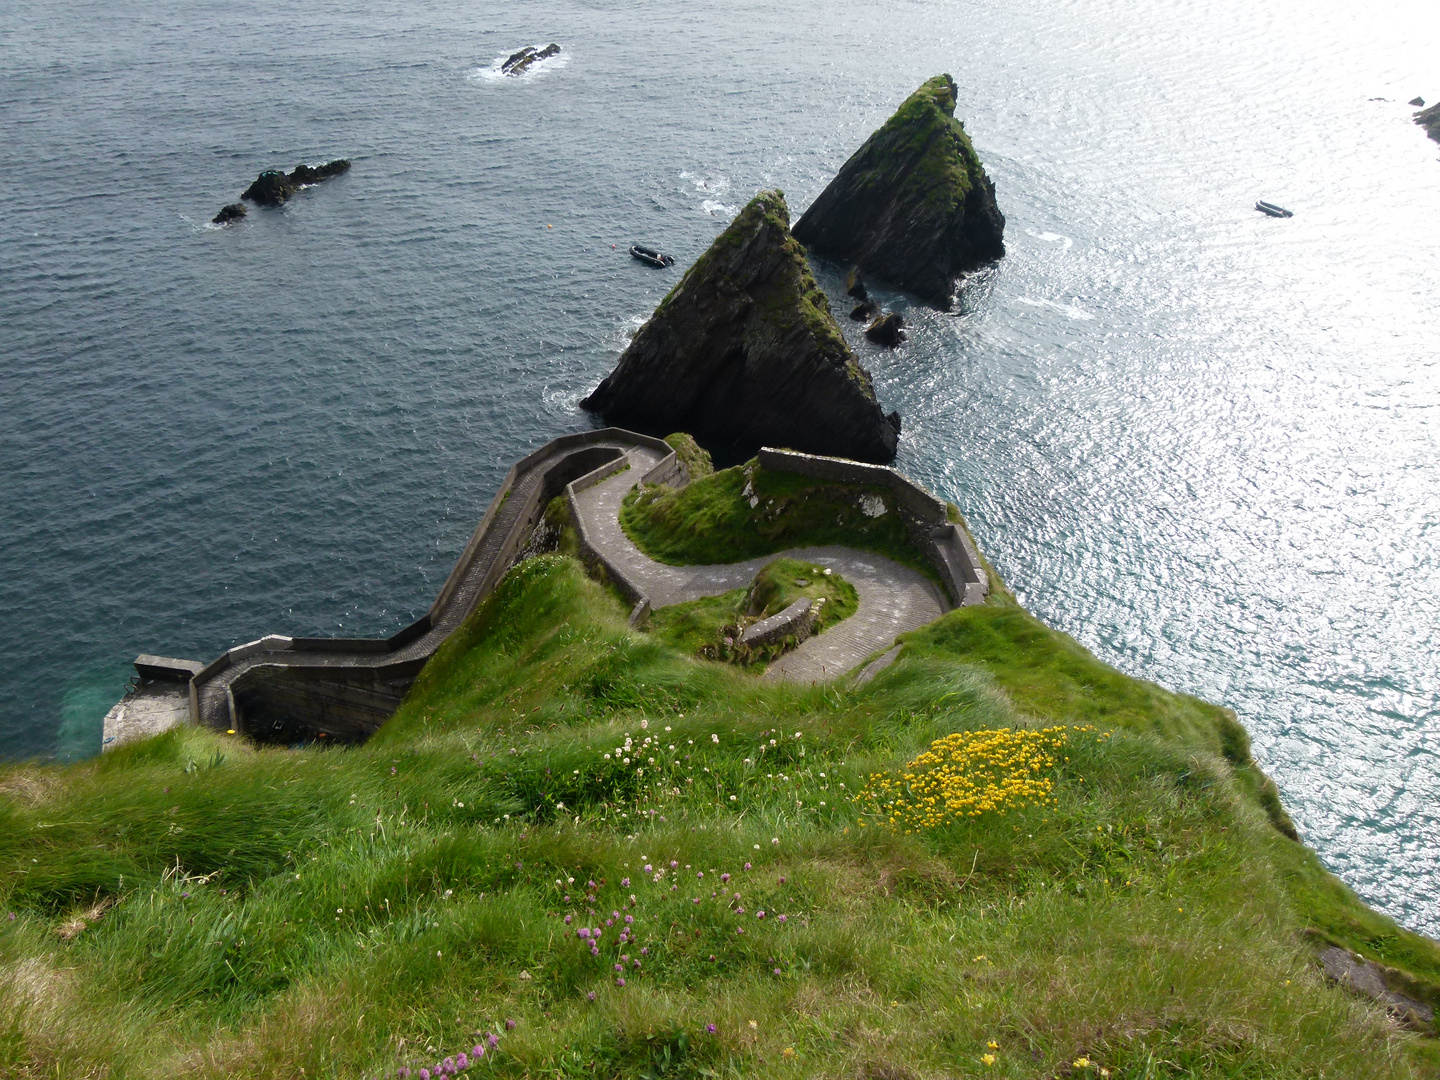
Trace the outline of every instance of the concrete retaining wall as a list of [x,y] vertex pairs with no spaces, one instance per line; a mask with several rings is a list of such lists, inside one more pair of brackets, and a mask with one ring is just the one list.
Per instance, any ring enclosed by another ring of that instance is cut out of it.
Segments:
[[428,612],[415,622],[387,639],[319,639],[269,635],[230,650],[195,673],[188,686],[190,720],[223,730],[233,728],[265,741],[291,742],[322,738],[338,742],[361,741],[393,714],[419,670],[444,640],[475,610],[513,564],[550,501],[580,477],[619,468],[629,447],[641,445],[673,453],[662,441],[613,427],[558,438],[511,467]]
[[767,470],[792,473],[827,482],[867,485],[888,489],[895,498],[897,509],[912,539],[937,570],[955,606],[968,606],[983,603],[989,591],[988,576],[965,530],[948,521],[947,504],[890,467],[766,447],[759,451],[759,465]]
[[[624,468],[628,448],[644,446],[664,455],[641,479],[647,483],[683,484],[689,480],[675,452],[662,440],[612,427],[558,438],[511,467],[430,609],[413,624],[385,639],[320,639],[270,635],[231,649],[206,666],[146,656],[136,663],[146,680],[188,679],[189,720],[223,730],[233,728],[265,741],[362,741],[392,715],[423,665],[490,593],[520,553],[550,500],[563,492],[570,502],[583,558],[604,570],[607,577],[633,605],[631,623],[644,619],[650,604],[643,591],[594,547],[574,506],[575,494]],[[893,492],[903,518],[958,603],[982,603],[989,586],[978,557],[963,530],[946,521],[945,504],[889,468],[768,448],[761,451],[761,466],[837,482],[881,486]],[[123,733],[112,736],[107,727],[107,746],[123,740]]]
[[[567,485],[566,494],[582,560],[592,569],[601,568],[605,577],[632,606],[628,622],[633,626],[641,624],[650,612],[650,601],[638,584],[633,581],[619,565],[612,562],[594,544],[576,502],[577,494],[607,479],[617,471],[617,467],[603,466]],[[686,482],[686,475],[675,451],[661,441],[667,455],[640,478],[642,484],[664,483],[679,486]]]

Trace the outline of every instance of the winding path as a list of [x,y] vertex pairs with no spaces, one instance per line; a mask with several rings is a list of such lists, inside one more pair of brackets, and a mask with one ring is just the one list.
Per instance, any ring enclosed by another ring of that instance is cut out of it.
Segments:
[[[798,548],[735,564],[681,567],[664,566],[640,552],[619,527],[618,514],[624,496],[647,472],[652,482],[671,482],[683,475],[674,452],[660,439],[611,428],[559,437],[513,465],[427,614],[388,639],[320,639],[270,635],[227,651],[209,664],[148,655],[136,658],[137,684],[105,717],[105,748],[187,721],[222,730],[237,730],[265,742],[362,742],[393,714],[424,664],[444,640],[474,611],[523,552],[550,498],[567,491],[587,543],[613,569],[613,579],[658,608],[743,587],[766,564],[784,554],[835,570],[857,587],[859,611],[767,667],[766,678],[810,682],[834,679],[881,652],[859,675],[864,681],[895,657],[894,637],[938,618],[949,606],[941,589],[920,574],[884,558],[841,547]],[[937,570],[963,604],[983,602],[986,582],[965,536],[945,519],[944,504],[889,469],[793,454],[806,469],[863,474],[859,482],[888,485],[907,514],[927,527]]]
[[777,558],[789,557],[832,569],[855,586],[860,604],[853,615],[810,639],[768,666],[764,678],[801,682],[827,681],[850,671],[871,656],[889,648],[897,635],[920,627],[940,617],[949,608],[939,588],[920,573],[881,556],[838,546],[792,548],[751,560],[726,564],[675,566],[658,563],[639,549],[622,530],[617,517],[624,497],[663,456],[651,448],[633,447],[627,451],[631,467],[575,494],[575,509],[582,516],[589,542],[647,594],[654,609],[747,587],[760,569]]

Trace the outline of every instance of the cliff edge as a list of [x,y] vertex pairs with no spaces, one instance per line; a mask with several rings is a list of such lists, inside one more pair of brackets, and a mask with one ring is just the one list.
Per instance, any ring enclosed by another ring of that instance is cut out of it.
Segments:
[[581,405],[616,425],[654,430],[681,430],[732,443],[766,444],[878,463],[894,460],[899,432],[899,414],[883,415],[869,376],[845,342],[789,224],[789,213],[781,191],[759,193],[692,267],[641,328],[613,371]]
[[857,265],[867,275],[879,277],[916,294],[944,311],[951,307],[956,277],[1004,255],[1004,219],[995,201],[994,189],[961,123],[955,119],[956,85],[947,73],[928,80],[862,145],[794,226],[794,235],[813,252]]

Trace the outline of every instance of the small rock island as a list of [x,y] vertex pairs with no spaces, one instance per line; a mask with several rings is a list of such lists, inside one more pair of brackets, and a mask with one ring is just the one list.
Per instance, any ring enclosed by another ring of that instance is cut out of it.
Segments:
[[561,50],[559,45],[553,42],[541,50],[533,47],[525,47],[511,55],[501,66],[502,73],[509,76],[518,76],[528,70],[533,64],[559,54]]
[[948,73],[928,80],[862,145],[794,226],[794,236],[816,254],[855,265],[865,274],[904,288],[944,311],[952,306],[956,277],[1004,256],[1004,218],[996,205],[994,184],[987,176],[964,128],[954,117],[957,87]]
[[894,460],[900,427],[899,415],[882,413],[870,377],[846,343],[811,272],[803,247],[790,233],[788,209],[781,191],[759,193],[690,269],[634,337],[614,370],[581,405],[616,425],[667,431],[682,430],[731,443],[765,444],[880,463]]
[[348,159],[338,159],[316,167],[300,164],[289,175],[279,170],[266,170],[242,193],[241,198],[263,206],[280,206],[303,188],[342,174],[352,166]]

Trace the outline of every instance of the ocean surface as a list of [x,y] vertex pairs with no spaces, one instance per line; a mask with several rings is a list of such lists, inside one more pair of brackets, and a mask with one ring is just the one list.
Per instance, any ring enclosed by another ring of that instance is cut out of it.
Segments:
[[[593,424],[577,406],[667,288],[757,189],[780,186],[797,216],[867,135],[925,78],[946,70],[1007,219],[1008,258],[968,283],[958,312],[942,316],[882,292],[912,326],[910,343],[890,354],[855,339],[884,405],[905,417],[899,467],[961,505],[987,553],[1030,608],[1123,669],[1235,708],[1306,840],[1360,894],[1414,928],[1440,936],[1440,464],[1440,148],[1410,122],[1410,97],[1440,98],[1440,6],[1344,0],[1103,0],[847,3],[454,2],[38,0],[0,7],[0,657],[0,757],[89,756],[141,650],[204,660],[260,634],[388,634],[424,611],[512,461],[552,437]],[[350,173],[224,230],[205,224],[264,168],[352,158]],[[553,39],[565,52],[518,80],[497,77],[497,58]],[[624,255],[635,239],[674,251],[677,270],[648,270]],[[1256,214],[1257,197],[1293,207],[1290,221]],[[834,296],[842,268],[817,266]]]

